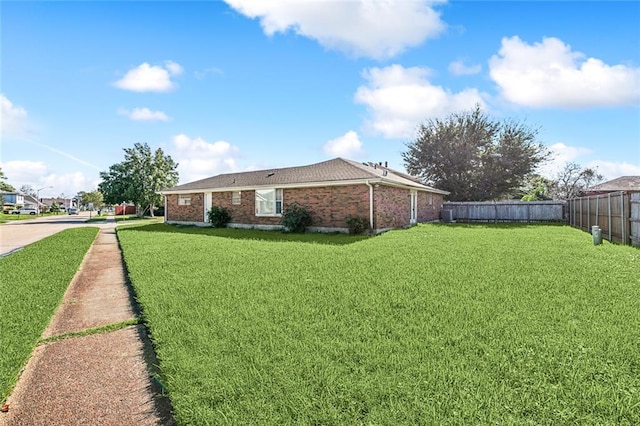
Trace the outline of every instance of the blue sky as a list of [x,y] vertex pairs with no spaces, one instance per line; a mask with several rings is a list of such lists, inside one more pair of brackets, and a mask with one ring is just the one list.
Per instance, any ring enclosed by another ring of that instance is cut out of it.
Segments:
[[100,172],[123,160],[123,150],[140,141],[161,148],[178,162],[181,183],[226,172],[309,164],[340,156],[359,161],[387,161],[391,167],[404,170],[401,155],[419,122],[469,109],[479,102],[491,116],[500,119],[512,118],[540,128],[539,140],[555,152],[555,159],[540,170],[550,177],[568,160],[596,168],[609,179],[640,172],[640,2],[511,1],[489,2],[355,1],[224,1],[0,2],[1,44],[0,87],[2,109],[0,166],[13,186],[31,185],[46,197],[95,190]]

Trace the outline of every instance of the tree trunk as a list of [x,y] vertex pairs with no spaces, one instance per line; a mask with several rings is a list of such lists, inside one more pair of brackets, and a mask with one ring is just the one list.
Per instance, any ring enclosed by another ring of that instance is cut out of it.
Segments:
[[154,211],[153,213],[154,208],[152,207],[154,207],[151,203],[149,206],[150,216],[153,217],[154,217]]

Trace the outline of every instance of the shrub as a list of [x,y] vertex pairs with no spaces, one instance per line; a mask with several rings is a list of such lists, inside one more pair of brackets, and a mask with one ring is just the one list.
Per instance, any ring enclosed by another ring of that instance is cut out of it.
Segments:
[[311,225],[312,221],[310,213],[301,206],[296,203],[292,203],[284,209],[281,222],[284,227],[286,232],[298,232],[296,233],[304,232],[306,227]]
[[360,234],[369,228],[369,221],[366,217],[352,216],[348,216],[346,219],[347,226],[350,234]]
[[224,207],[213,206],[210,210],[208,214],[208,218],[210,223],[212,227],[218,228],[222,228],[226,227],[229,222],[230,222],[232,218],[230,214],[227,209],[223,208]]

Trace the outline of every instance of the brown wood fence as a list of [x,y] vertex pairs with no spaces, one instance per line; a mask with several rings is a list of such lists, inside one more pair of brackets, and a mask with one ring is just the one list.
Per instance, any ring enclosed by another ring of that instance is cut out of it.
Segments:
[[446,222],[448,216],[453,220],[461,222],[539,222],[566,221],[564,216],[566,204],[564,201],[504,201],[500,202],[445,202],[442,208],[443,214],[443,218]]
[[623,191],[571,199],[568,203],[569,213],[569,222],[571,226],[591,232],[592,226],[598,225],[602,231],[602,237],[612,242],[640,246],[640,192],[628,192]]

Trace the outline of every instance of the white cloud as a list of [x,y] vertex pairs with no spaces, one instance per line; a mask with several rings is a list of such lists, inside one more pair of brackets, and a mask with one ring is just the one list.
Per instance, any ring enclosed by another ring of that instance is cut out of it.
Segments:
[[530,45],[515,37],[503,38],[501,50],[489,60],[491,78],[497,83],[504,98],[516,104],[532,107],[549,107],[582,108],[598,106],[626,106],[640,103],[640,69],[622,65],[611,66],[596,58],[585,58],[584,54],[572,51],[570,46],[555,38],[545,38],[540,42]]
[[178,170],[180,177],[180,182],[184,183],[209,177],[222,173],[227,173],[239,170],[237,163],[237,159],[239,152],[238,148],[225,141],[208,142],[200,137],[196,138],[191,138],[185,134],[180,134],[173,137],[173,147],[172,158],[179,163]]
[[7,178],[7,182],[18,189],[24,185],[28,185],[35,189],[44,188],[40,192],[40,197],[51,197],[63,194],[67,196],[72,196],[81,191],[91,191],[97,188],[98,180],[93,180],[89,178],[81,172],[73,172],[61,174],[53,170],[44,162],[40,161],[18,160],[1,163],[0,165]]
[[161,111],[153,111],[145,107],[143,108],[135,108],[131,111],[123,108],[118,109],[117,114],[126,116],[132,120],[137,121],[167,121],[170,119],[167,114]]
[[441,20],[439,14],[433,8],[434,1],[376,0],[324,1],[275,0],[224,0],[232,7],[240,13],[250,18],[258,18],[265,33],[269,36],[279,32],[284,33],[290,30],[297,34],[316,40],[324,47],[345,52],[352,55],[369,57],[380,59],[393,57],[408,48],[422,44],[426,39],[435,37],[445,29],[445,25]]
[[348,158],[353,157],[358,157],[363,154],[362,147],[362,143],[359,139],[358,134],[354,131],[349,131],[344,135],[327,142],[323,147],[324,153],[331,156]]
[[23,108],[12,103],[4,94],[0,94],[0,133],[3,138],[22,138],[28,133],[27,128],[27,111]]
[[451,63],[450,63],[448,68],[450,73],[457,75],[472,75],[480,73],[483,67],[479,64],[473,65],[466,65],[463,60],[457,60]]
[[123,78],[113,84],[120,89],[138,92],[166,92],[171,90],[177,85],[171,80],[171,76],[176,76],[181,74],[183,70],[182,66],[172,61],[166,61],[164,66],[153,66],[146,62],[128,71]]
[[574,162],[581,163],[578,159],[593,152],[591,149],[583,147],[575,147],[566,145],[563,143],[556,143],[547,147],[551,152],[551,160],[539,166],[538,173],[549,178],[554,178],[564,167],[569,162]]
[[611,180],[623,176],[640,176],[640,164],[633,164],[625,162],[618,163],[607,161],[597,160],[587,163],[587,167],[593,168],[597,168],[598,172],[604,176],[606,180]]
[[417,67],[405,68],[400,65],[393,65],[385,68],[372,68],[364,71],[363,76],[367,81],[367,85],[359,87],[354,97],[355,102],[366,105],[371,116],[369,124],[373,130],[389,138],[401,138],[411,136],[419,123],[431,118],[441,118],[451,113],[472,109],[477,103],[481,106],[485,105],[480,93],[474,88],[469,88],[457,93],[453,93],[443,87],[433,85],[428,81],[429,69]]

